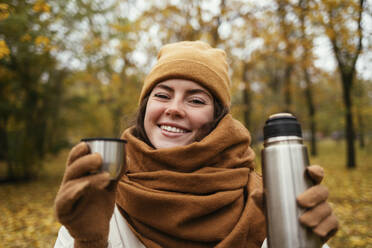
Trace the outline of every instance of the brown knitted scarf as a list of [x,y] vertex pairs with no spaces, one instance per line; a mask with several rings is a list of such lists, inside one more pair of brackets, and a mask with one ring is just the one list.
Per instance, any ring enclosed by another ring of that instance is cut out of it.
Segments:
[[171,247],[182,248],[217,247],[221,248],[260,247],[266,235],[264,216],[261,209],[256,205],[251,196],[253,190],[262,186],[261,179],[253,170],[254,153],[250,146],[250,136],[245,127],[227,114],[212,132],[201,141],[186,146],[163,149],[153,149],[133,135],[133,128],[127,129],[122,136],[127,140],[127,174],[123,176],[118,185],[116,201],[119,208],[133,231],[146,247]]

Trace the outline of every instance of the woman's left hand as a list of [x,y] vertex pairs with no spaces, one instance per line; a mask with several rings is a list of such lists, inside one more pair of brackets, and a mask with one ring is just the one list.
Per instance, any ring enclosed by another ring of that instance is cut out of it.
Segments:
[[324,186],[320,184],[324,176],[324,172],[323,168],[317,165],[307,166],[307,173],[311,179],[315,182],[315,185],[311,187],[297,197],[298,204],[302,207],[307,208],[306,212],[300,217],[300,222],[304,225],[312,229],[314,233],[322,238],[325,242],[337,232],[338,228],[338,221],[332,210],[331,205],[327,202],[328,194],[328,189]]

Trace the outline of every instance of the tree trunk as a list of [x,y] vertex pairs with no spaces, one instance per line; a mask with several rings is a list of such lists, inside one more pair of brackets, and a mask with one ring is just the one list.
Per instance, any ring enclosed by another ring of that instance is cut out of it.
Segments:
[[[327,33],[329,36],[336,59],[338,63],[338,67],[340,72],[343,90],[343,99],[345,107],[345,133],[346,137],[347,163],[347,168],[351,169],[356,167],[356,158],[354,143],[355,136],[353,123],[352,106],[352,94],[351,94],[353,79],[354,79],[356,63],[362,50],[363,31],[361,26],[364,7],[364,0],[359,0],[358,15],[357,23],[358,28],[356,33],[352,39],[357,41],[354,54],[349,52],[350,49],[346,49],[345,46],[353,44],[348,44],[348,40],[343,39],[339,34],[335,28],[335,25],[342,23],[337,18],[337,14],[340,9],[331,7],[327,10],[329,21],[326,27],[329,28]],[[343,43],[343,46],[339,45]]]
[[342,74],[343,94],[345,109],[345,124],[346,122],[345,131],[346,139],[347,161],[347,167],[350,168],[355,168],[356,166],[355,152],[354,139],[354,129],[352,111],[351,89],[352,81],[352,75],[346,74]]
[[305,92],[308,109],[310,121],[311,137],[311,155],[315,156],[317,155],[316,134],[316,129],[315,112],[315,108],[313,100],[313,95],[311,83],[308,71],[307,70],[305,66],[304,69],[304,76],[306,84],[306,87]]
[[359,129],[358,127],[359,141],[359,147],[362,149],[364,149],[365,145],[364,127],[364,124],[362,115],[358,109],[357,111],[357,115],[358,123]]
[[248,80],[248,72],[249,68],[248,63],[244,62],[242,76],[242,80],[245,86],[243,92],[244,116],[244,120],[245,126],[246,126],[248,130],[251,124],[251,100],[251,93],[250,86]]
[[284,96],[284,112],[291,112],[292,99],[291,84],[291,76],[293,68],[292,56],[293,52],[293,45],[290,39],[292,31],[290,25],[286,23],[286,8],[289,3],[286,1],[280,0],[277,1],[278,7],[277,13],[279,17],[279,22],[282,38],[286,45],[285,52],[285,61],[282,62],[285,63],[285,66],[283,78]]
[[9,158],[9,154],[8,156],[9,151],[8,138],[8,134],[6,128],[6,126],[7,120],[5,119],[1,121],[0,132],[0,161],[3,161],[6,165],[6,173],[5,177],[2,181],[11,181],[13,180],[15,176],[12,162]]
[[290,64],[289,63],[286,67],[284,75],[284,93],[285,107],[284,111],[287,112],[291,112],[292,99],[291,88],[291,74],[293,66]]
[[212,37],[211,46],[213,47],[217,47],[217,46],[220,42],[220,37],[218,32],[218,28],[220,27],[222,20],[221,22],[221,17],[225,11],[226,6],[225,4],[225,0],[222,0],[220,3],[220,15],[218,15],[216,16],[215,25],[212,26],[212,30],[211,31]]
[[308,46],[306,45],[309,41],[306,36],[305,25],[305,19],[308,12],[307,0],[300,0],[298,4],[299,9],[301,10],[299,16],[300,21],[301,25],[301,32],[302,46],[304,50],[302,63],[301,64],[306,85],[305,93],[308,110],[310,120],[311,140],[311,155],[315,156],[317,155],[316,134],[317,130],[316,129],[315,112],[315,108],[313,98],[312,84],[311,82],[309,73],[307,68],[307,64],[309,52]]

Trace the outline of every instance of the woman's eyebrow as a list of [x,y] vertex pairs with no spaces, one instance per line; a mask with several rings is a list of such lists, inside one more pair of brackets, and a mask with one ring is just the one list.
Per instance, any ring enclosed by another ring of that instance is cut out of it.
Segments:
[[[207,95],[208,96],[213,99],[213,98],[210,93],[209,93],[205,90],[197,88],[198,89],[191,89],[186,91],[186,94],[190,95],[194,94],[203,93]],[[159,84],[154,88],[159,88],[172,92],[174,92],[174,89],[171,87],[164,84]]]
[[162,84],[158,84],[155,88],[159,88],[169,91],[174,92],[174,89],[166,85]]
[[213,99],[211,95],[211,94],[206,91],[202,89],[190,89],[192,90],[187,90],[187,94],[191,94],[189,95],[194,94],[203,93],[207,95],[208,96]]

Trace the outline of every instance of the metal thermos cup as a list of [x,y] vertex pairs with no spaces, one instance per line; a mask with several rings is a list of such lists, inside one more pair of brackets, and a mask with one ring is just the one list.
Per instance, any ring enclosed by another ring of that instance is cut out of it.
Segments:
[[101,155],[103,162],[101,169],[101,171],[105,171],[109,173],[112,180],[117,180],[124,166],[125,162],[125,145],[126,141],[121,139],[111,138],[85,138],[80,141],[86,142],[88,144],[91,153],[98,153]]
[[269,117],[264,126],[264,148],[262,151],[262,166],[266,212],[267,236],[268,244],[270,248],[313,248],[322,246],[320,239],[310,230],[300,224],[299,217],[303,214],[304,209],[299,207],[296,201],[296,197],[312,185],[311,181],[306,175],[305,169],[309,164],[306,146],[303,145],[301,127],[296,118],[292,114],[286,113],[279,113]]

